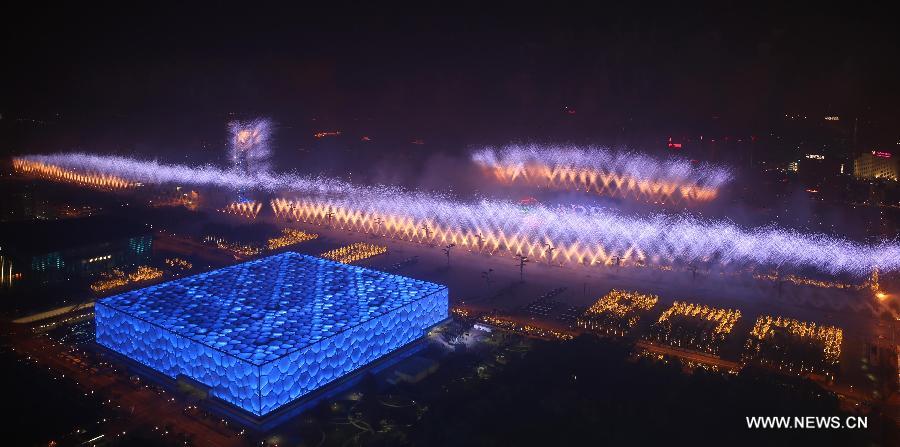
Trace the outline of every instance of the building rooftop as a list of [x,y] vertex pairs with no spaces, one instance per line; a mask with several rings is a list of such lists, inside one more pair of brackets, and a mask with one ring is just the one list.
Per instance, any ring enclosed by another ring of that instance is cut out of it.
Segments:
[[446,288],[441,285],[290,252],[280,254],[105,298],[99,303],[256,365],[261,365],[303,348]]
[[0,242],[3,250],[22,255],[35,255],[104,243],[115,240],[150,234],[150,230],[143,224],[135,220],[113,216],[92,216],[79,218],[47,221],[40,220],[0,223]]

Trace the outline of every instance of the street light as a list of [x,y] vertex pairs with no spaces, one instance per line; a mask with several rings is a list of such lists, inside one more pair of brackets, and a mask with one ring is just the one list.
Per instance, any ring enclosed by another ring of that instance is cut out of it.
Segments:
[[443,248],[443,252],[445,253],[447,260],[447,265],[449,268],[450,264],[450,253],[452,248],[456,246],[456,243],[452,243]]
[[491,282],[491,274],[493,273],[494,269],[487,269],[489,270],[481,272],[481,277],[485,280],[488,286],[490,286]]
[[529,262],[529,259],[525,256],[524,256],[520,253],[515,256],[518,260],[518,262],[520,270],[520,281],[524,281],[524,268],[525,264]]

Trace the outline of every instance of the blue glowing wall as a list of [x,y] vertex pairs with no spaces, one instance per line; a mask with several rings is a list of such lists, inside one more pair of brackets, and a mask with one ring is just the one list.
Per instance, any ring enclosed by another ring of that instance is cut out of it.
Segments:
[[448,317],[448,294],[444,286],[289,252],[99,300],[95,306],[98,343],[172,378],[183,375],[209,386],[211,394],[258,416],[265,415],[338,379],[425,335],[426,330]]

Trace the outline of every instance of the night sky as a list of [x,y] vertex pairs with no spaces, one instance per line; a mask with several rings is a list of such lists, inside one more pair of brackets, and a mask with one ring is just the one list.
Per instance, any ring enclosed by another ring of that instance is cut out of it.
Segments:
[[[629,9],[605,5],[586,10],[559,6],[552,9],[464,9],[449,2],[434,10],[390,10],[369,5],[318,10],[299,4],[289,10],[248,3],[210,7],[153,5],[141,8],[123,4],[111,9],[77,5],[38,8],[9,18],[2,31],[5,59],[0,105],[3,153],[46,152],[74,149],[215,162],[226,137],[223,124],[233,118],[269,116],[279,125],[278,148],[282,153],[307,152],[317,130],[343,130],[342,143],[328,143],[357,151],[360,136],[370,136],[380,144],[368,146],[394,155],[414,152],[461,151],[471,145],[527,140],[625,145],[642,149],[671,134],[765,134],[786,113],[856,117],[867,120],[870,138],[891,145],[898,140],[898,31],[888,11],[856,2],[831,11],[821,4],[810,7],[757,6],[747,10],[720,1],[712,7],[666,6]],[[409,141],[419,138],[427,144],[410,146]]]

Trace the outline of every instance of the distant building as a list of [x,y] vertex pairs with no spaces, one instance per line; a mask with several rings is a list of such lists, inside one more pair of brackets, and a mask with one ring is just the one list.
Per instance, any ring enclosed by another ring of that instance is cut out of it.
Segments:
[[863,154],[854,160],[853,171],[854,176],[858,179],[886,179],[898,181],[898,172],[897,159],[893,157],[891,153],[882,151],[871,151],[873,152]]
[[68,220],[9,222],[0,224],[0,246],[6,277],[20,273],[24,281],[35,285],[65,283],[72,280],[89,278],[98,273],[112,269],[143,264],[150,261],[153,237],[141,223],[103,216],[95,216]]

